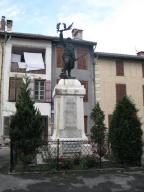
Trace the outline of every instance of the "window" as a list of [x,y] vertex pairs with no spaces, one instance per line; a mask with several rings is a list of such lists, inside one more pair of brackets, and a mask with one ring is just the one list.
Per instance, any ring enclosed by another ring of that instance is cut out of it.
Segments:
[[44,98],[45,92],[45,82],[43,81],[36,80],[35,83],[35,100],[44,100],[45,96]]
[[57,68],[63,68],[64,64],[63,59],[62,60],[63,53],[64,51],[62,47],[57,47],[56,50],[56,55],[57,59],[56,57],[57,61],[56,59],[57,64]]
[[10,124],[10,117],[6,116],[4,118],[4,136],[9,136],[9,132]]
[[85,134],[87,134],[87,128],[88,120],[88,116],[85,115],[84,118],[84,126]]
[[80,81],[83,86],[84,84],[84,88],[86,89],[86,95],[84,97],[84,102],[88,102],[88,81],[82,80]]
[[51,81],[47,80],[35,80],[34,83],[34,98],[36,101],[47,102],[51,102]]
[[119,102],[125,95],[126,97],[126,85],[124,84],[116,84],[116,102]]
[[45,49],[34,48],[24,47],[12,47],[11,62],[11,72],[29,73],[44,74],[46,72],[45,67]]
[[9,79],[9,101],[11,101],[15,102],[18,98],[18,96],[20,92],[20,88],[22,81],[22,79],[20,78],[13,78],[13,77]]
[[124,76],[124,64],[122,60],[116,60],[116,75],[119,76]]
[[144,63],[142,63],[142,77],[144,77]]
[[77,57],[78,59],[77,64],[77,68],[80,69],[87,70],[88,68],[88,50],[83,48],[77,48]]

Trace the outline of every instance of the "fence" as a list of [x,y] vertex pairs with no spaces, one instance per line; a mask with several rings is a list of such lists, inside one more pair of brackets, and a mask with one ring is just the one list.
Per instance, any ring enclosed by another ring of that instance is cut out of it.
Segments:
[[[98,168],[114,166],[113,162],[103,157],[107,155],[108,149],[107,145],[98,147],[93,141],[72,140],[66,140],[62,141],[58,140],[57,141],[53,141],[43,142],[41,146],[37,149],[37,154],[35,160],[36,161],[31,162],[31,167],[32,165],[34,166],[45,165],[46,169],[50,170],[51,169],[57,169],[55,170],[64,169],[85,169],[94,167]],[[14,148],[14,144],[12,143],[11,142],[10,169],[11,172],[16,169],[17,162],[18,156],[19,155]]]

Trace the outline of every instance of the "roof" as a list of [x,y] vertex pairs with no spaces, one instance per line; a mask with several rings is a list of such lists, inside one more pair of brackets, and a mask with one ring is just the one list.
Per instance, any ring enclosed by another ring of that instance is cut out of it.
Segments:
[[[42,40],[46,40],[55,42],[59,42],[59,37],[54,36],[50,36],[38,34],[25,33],[13,32],[0,32],[0,36],[2,37],[2,36],[4,37],[6,35],[10,35],[11,37],[18,38],[27,39]],[[83,40],[76,40],[72,39],[73,43],[75,44],[79,44],[92,46],[96,46],[98,44],[95,42]]]
[[129,60],[140,61],[144,61],[144,57],[143,56],[131,55],[125,54],[113,53],[99,52],[95,52],[94,55],[96,57],[106,59],[120,59]]

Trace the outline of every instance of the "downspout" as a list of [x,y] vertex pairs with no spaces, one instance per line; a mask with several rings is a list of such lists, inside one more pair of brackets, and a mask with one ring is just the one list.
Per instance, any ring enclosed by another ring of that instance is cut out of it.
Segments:
[[96,88],[95,75],[96,77],[95,72],[96,68],[95,65],[96,67],[95,61],[95,57],[94,50],[96,49],[96,45],[93,50],[93,77],[94,91],[94,107],[96,103]]
[[[4,35],[4,40],[2,39],[0,43],[1,47],[2,54],[0,55],[2,55],[1,60],[1,65],[0,80],[0,125],[1,133],[2,135],[1,136],[3,135],[2,124],[2,77],[3,71],[2,73],[3,69],[4,57],[4,47],[5,41],[5,37]],[[3,142],[3,137],[2,139],[2,144]]]

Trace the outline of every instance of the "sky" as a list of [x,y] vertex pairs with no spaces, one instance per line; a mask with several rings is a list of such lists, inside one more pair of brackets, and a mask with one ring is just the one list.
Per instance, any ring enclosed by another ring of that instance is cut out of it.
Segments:
[[[38,34],[42,34],[52,36],[60,36],[56,31],[56,25],[58,22],[65,23],[69,26],[73,21],[73,28],[83,29],[83,39],[90,41],[97,42],[97,45],[95,51],[111,53],[115,53],[130,54],[134,55],[140,51],[144,51],[144,0],[66,0],[0,0],[0,16],[4,15],[8,19],[13,19],[13,32],[17,32]],[[71,37],[71,32],[65,32],[63,37]]]

